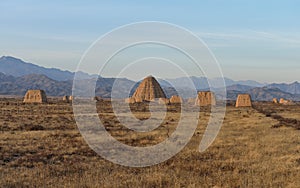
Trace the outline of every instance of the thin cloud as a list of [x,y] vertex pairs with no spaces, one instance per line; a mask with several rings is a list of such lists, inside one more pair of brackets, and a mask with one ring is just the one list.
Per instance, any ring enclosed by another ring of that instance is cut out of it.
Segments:
[[260,31],[252,31],[252,32],[257,34],[259,36],[263,38],[265,38],[280,42],[290,43],[295,44],[300,44],[300,39],[298,38],[293,38],[285,36],[272,33],[268,32]]
[[198,33],[199,36],[204,38],[206,39],[225,40],[271,40],[277,42],[283,42],[287,43],[300,44],[300,36],[296,37],[289,37],[282,35],[272,33],[268,32],[251,30],[249,31],[242,31],[238,33],[225,33],[203,32]]

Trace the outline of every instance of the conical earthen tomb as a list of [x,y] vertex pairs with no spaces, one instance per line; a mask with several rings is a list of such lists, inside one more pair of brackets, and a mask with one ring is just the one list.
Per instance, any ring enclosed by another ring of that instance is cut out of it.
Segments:
[[152,76],[148,76],[141,82],[131,98],[135,100],[136,101],[154,101],[155,99],[162,98],[166,98],[166,96],[160,85],[156,79]]

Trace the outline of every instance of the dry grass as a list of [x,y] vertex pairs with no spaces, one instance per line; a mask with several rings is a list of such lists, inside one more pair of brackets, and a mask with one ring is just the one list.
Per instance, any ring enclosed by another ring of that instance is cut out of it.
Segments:
[[[279,122],[251,108],[237,109],[231,106],[228,106],[224,124],[217,138],[210,148],[203,153],[198,152],[199,143],[204,132],[209,114],[206,109],[201,112],[201,120],[191,141],[181,152],[172,158],[158,165],[142,168],[130,168],[117,165],[103,159],[87,146],[77,129],[72,113],[71,105],[64,103],[57,103],[36,105],[24,104],[16,100],[1,100],[0,104],[1,108],[0,123],[0,183],[1,187],[98,187],[231,187],[298,187],[300,183],[300,131],[289,127],[271,128]],[[106,127],[113,136],[126,144],[138,146],[152,145],[159,142],[167,137],[166,127],[171,131],[175,128],[178,117],[178,106],[169,106],[168,114],[162,126],[148,134],[137,134],[125,128],[116,120],[108,103],[101,103],[98,108],[100,116]],[[134,106],[136,117],[141,118],[148,118],[143,106]],[[289,113],[299,113],[299,107],[295,106]],[[283,116],[285,112],[280,109],[278,113]],[[273,107],[276,114],[279,107]],[[256,104],[264,106],[266,104]]]
[[254,108],[258,111],[266,115],[266,117],[273,117],[271,118],[278,120],[276,121],[280,122],[272,127],[277,128],[283,126],[292,127],[296,129],[300,130],[300,106],[298,105],[288,105],[274,104],[266,102],[265,102],[263,106],[261,103],[254,105]]

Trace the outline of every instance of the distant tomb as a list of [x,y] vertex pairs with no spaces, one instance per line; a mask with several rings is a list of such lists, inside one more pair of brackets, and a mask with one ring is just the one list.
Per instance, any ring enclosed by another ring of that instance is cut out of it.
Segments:
[[63,96],[63,101],[69,103],[70,102],[69,97],[70,96]]
[[251,96],[248,94],[241,94],[239,95],[238,96],[236,102],[236,107],[252,107]]
[[125,103],[131,104],[135,103],[135,102],[134,98],[126,98],[125,101]]
[[214,95],[214,93],[210,91],[205,91],[207,92],[198,92],[197,99],[196,97],[195,105],[199,106],[203,106],[216,105],[215,93]]
[[24,97],[24,101],[22,102],[27,103],[46,103],[47,101],[47,99],[45,91],[41,90],[28,90],[25,95]]
[[166,105],[170,104],[170,100],[166,98],[159,98],[158,101],[159,104],[166,104]]
[[278,102],[277,98],[273,98],[272,102],[273,100],[273,103],[278,104]]
[[173,104],[181,104],[183,101],[181,97],[177,95],[175,95],[170,98],[170,103]]
[[291,105],[295,103],[294,102],[290,100],[286,100],[282,98],[279,100],[279,104],[287,105]]

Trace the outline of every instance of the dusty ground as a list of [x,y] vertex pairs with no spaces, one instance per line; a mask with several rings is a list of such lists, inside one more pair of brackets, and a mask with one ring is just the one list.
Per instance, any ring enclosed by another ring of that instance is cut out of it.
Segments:
[[[205,109],[200,113],[201,120],[191,141],[181,152],[172,158],[158,165],[142,168],[130,168],[117,165],[103,159],[90,149],[81,136],[75,123],[70,104],[54,101],[49,104],[22,104],[21,100],[13,99],[0,99],[1,110],[0,119],[0,186],[5,187],[101,187],[218,187],[300,187],[300,132],[296,127],[283,125],[275,126],[281,123],[276,117],[299,119],[300,106],[283,106],[261,103],[256,103],[254,108],[244,108],[238,109],[228,105],[223,126],[217,138],[210,148],[203,153],[198,152],[199,144],[207,123],[209,112]],[[112,136],[129,145],[138,146],[152,145],[158,143],[171,134],[175,127],[178,119],[179,106],[169,106],[168,113],[163,125],[148,134],[136,134],[123,127],[116,119],[108,103],[98,103],[99,116]],[[132,107],[137,117],[141,119],[149,117],[144,106],[137,105]]]

